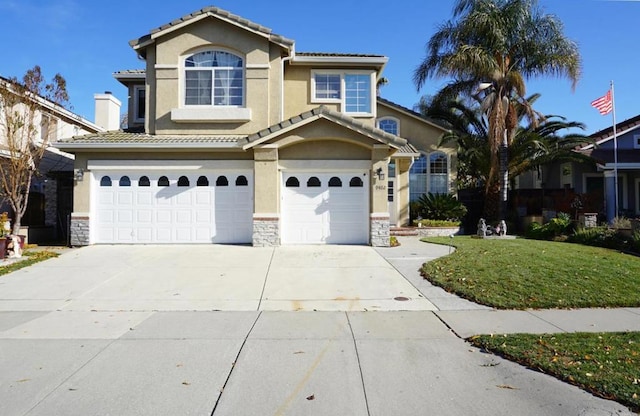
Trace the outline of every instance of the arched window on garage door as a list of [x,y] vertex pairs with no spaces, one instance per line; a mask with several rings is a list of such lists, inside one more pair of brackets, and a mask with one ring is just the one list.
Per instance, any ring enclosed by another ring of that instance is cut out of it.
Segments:
[[243,175],[240,175],[236,180],[235,185],[238,186],[248,186],[248,182],[247,178]]
[[178,181],[177,187],[188,187],[190,184],[189,179],[185,176],[181,176]]
[[150,185],[150,181],[148,177],[146,176],[141,176],[138,182],[138,186],[141,187],[149,187]]
[[288,178],[285,184],[286,187],[299,187],[300,185],[299,180],[295,177],[292,177]]
[[209,186],[209,182],[207,177],[205,176],[200,176],[197,181],[197,186]]
[[321,186],[321,182],[318,178],[314,176],[315,177],[310,177],[307,182],[307,187],[319,187]]
[[363,182],[361,178],[357,177],[352,177],[349,183],[349,186],[352,187],[363,187]]
[[170,185],[169,182],[168,178],[165,176],[161,176],[158,180],[158,186],[161,187],[165,187]]
[[336,177],[332,177],[329,181],[328,186],[331,187],[342,187],[342,182],[340,178]]
[[112,186],[112,182],[110,177],[108,176],[104,176],[101,178],[100,185],[102,187],[108,187]]
[[226,176],[219,176],[216,181],[216,186],[228,186],[228,180]]
[[122,176],[119,181],[119,186],[122,187],[127,187],[131,186],[131,182],[129,177],[127,176]]

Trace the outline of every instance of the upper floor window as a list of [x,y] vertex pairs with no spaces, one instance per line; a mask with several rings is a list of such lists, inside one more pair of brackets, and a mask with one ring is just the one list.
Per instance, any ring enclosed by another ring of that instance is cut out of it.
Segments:
[[133,87],[134,89],[134,118],[134,122],[142,123],[145,120],[146,104],[145,98],[146,100],[145,85],[138,85]]
[[374,112],[374,100],[375,94],[373,78],[375,72],[369,71],[353,71],[347,72],[331,70],[314,70],[312,73],[312,81],[311,85],[312,102],[323,103],[339,103],[341,107],[341,111],[355,116],[371,116]]
[[185,70],[185,105],[228,106],[243,107],[244,87],[244,63],[242,58],[229,52],[216,50],[210,50],[194,54],[186,58],[184,62]]
[[396,135],[399,135],[399,124],[397,119],[388,117],[386,117],[378,120],[378,128],[388,133]]

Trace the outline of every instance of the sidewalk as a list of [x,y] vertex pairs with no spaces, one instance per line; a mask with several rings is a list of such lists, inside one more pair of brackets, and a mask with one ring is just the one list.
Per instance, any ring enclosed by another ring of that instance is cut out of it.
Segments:
[[640,331],[640,308],[617,308],[607,309],[599,308],[564,310],[560,309],[540,310],[497,310],[462,299],[430,283],[420,275],[419,268],[424,263],[449,254],[456,249],[445,246],[421,242],[419,237],[397,237],[402,246],[393,248],[381,248],[375,249],[424,295],[426,299],[432,302],[438,309],[434,313],[460,337],[465,338],[473,335],[482,334],[533,333],[537,334],[567,332],[609,332]]

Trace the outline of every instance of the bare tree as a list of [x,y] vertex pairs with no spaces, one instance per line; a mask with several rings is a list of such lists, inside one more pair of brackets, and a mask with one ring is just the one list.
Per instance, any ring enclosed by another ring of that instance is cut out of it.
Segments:
[[40,67],[36,65],[25,73],[21,81],[16,78],[0,79],[0,157],[0,194],[9,204],[14,212],[12,232],[17,235],[21,225],[21,220],[26,211],[32,179],[38,172],[40,163],[49,145],[49,138],[57,127],[52,121],[52,109],[58,106],[63,107],[69,103],[65,79],[57,73],[48,84],[45,80]]

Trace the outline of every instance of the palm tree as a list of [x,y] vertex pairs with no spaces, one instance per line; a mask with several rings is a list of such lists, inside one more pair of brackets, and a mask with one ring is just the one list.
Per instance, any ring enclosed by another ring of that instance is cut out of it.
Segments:
[[[567,121],[564,117],[553,115],[539,116],[537,121],[524,125],[534,102],[540,97],[537,93],[513,106],[516,116],[517,127],[507,150],[508,156],[507,170],[509,177],[516,177],[526,172],[535,170],[554,162],[585,162],[592,163],[592,159],[574,150],[578,147],[594,141],[581,133],[565,133],[577,129],[584,130],[584,124],[577,122]],[[458,161],[458,184],[460,188],[485,186],[485,194],[490,191],[491,166],[490,161],[491,148],[487,120],[484,115],[481,98],[477,98],[470,105],[457,101],[435,103],[427,100],[422,100],[418,107],[424,115],[442,122],[449,126],[450,130],[442,136],[439,145],[455,143],[457,147]]]
[[523,97],[526,93],[525,79],[543,75],[550,75],[566,77],[571,80],[573,89],[580,77],[581,61],[577,45],[563,35],[563,25],[555,16],[543,13],[536,0],[456,0],[453,11],[453,19],[442,24],[427,44],[427,55],[414,72],[414,82],[419,90],[430,77],[454,79],[434,96],[434,102],[446,102],[455,97],[479,95],[487,125],[490,148],[490,168],[487,184],[488,193],[485,214],[490,218],[499,219],[504,217],[508,182],[507,149],[514,139],[518,126],[518,106],[524,107],[534,126],[539,118]]

